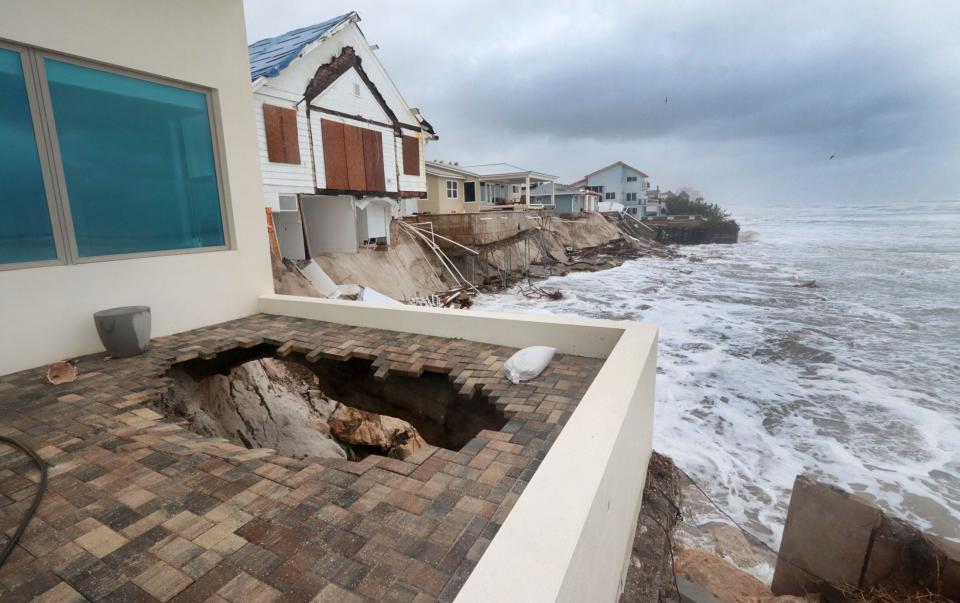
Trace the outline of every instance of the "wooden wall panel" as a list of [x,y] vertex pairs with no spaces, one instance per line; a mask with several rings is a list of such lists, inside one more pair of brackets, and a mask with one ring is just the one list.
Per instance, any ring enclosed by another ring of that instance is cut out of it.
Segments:
[[301,164],[298,130],[298,118],[296,109],[281,109],[281,129],[283,141],[284,163],[295,164]]
[[298,129],[298,115],[296,109],[286,108],[264,103],[263,109],[264,126],[267,144],[268,161],[274,163],[301,164],[300,157]]
[[382,132],[322,119],[321,125],[326,183],[325,188],[348,191],[381,192],[386,191],[385,167]]
[[382,138],[381,133],[373,130],[362,129],[363,152],[366,181],[365,191],[385,191],[385,179]]
[[344,138],[347,169],[350,190],[365,190],[366,184],[365,166],[362,136],[362,129],[354,126],[344,125]]
[[284,155],[283,134],[281,121],[282,108],[273,105],[263,104],[263,113],[264,125],[267,143],[268,160],[271,162],[283,162]]
[[330,189],[350,189],[345,147],[344,124],[327,120],[321,120],[321,124],[326,182],[326,187]]
[[403,173],[408,175],[420,176],[420,143],[418,138],[409,136],[402,136]]

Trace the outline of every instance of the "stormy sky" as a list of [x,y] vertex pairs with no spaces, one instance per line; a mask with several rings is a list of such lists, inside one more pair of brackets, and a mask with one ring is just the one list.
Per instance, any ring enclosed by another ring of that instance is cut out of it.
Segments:
[[554,174],[565,183],[619,159],[646,171],[664,189],[688,186],[702,190],[708,199],[733,206],[743,203],[852,202],[960,198],[960,1],[648,2],[523,2],[515,0],[404,2],[365,1],[245,0],[249,42],[355,10],[360,14],[362,30],[406,98],[433,124],[441,139],[428,145],[427,157],[469,164],[503,161]]

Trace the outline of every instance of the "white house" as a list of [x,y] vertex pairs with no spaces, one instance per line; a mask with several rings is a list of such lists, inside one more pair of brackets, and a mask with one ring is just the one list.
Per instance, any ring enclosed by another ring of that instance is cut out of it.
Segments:
[[616,162],[589,174],[579,181],[572,184],[572,186],[599,193],[603,201],[610,205],[614,203],[619,203],[623,205],[626,212],[632,215],[659,215],[662,210],[661,205],[657,199],[648,205],[649,175],[621,161]]
[[416,212],[417,199],[427,196],[423,151],[427,140],[436,138],[431,126],[405,101],[358,26],[359,16],[353,12],[320,23],[256,42],[248,47],[266,205],[272,212],[282,256],[299,259],[323,252],[355,252],[363,243],[388,243],[391,218]]

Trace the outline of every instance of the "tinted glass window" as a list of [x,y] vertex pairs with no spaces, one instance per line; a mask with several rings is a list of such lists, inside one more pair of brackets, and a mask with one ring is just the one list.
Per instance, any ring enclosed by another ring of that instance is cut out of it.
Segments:
[[51,59],[44,60],[70,209],[78,251],[81,257],[221,246],[225,242],[206,94]]
[[57,255],[32,119],[27,94],[20,54],[16,51],[0,48],[0,214],[0,264],[5,264],[56,259]]

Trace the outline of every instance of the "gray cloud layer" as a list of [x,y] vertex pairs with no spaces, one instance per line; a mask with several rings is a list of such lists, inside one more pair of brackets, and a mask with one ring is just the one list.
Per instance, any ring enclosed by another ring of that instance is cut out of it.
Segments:
[[327,2],[323,4],[245,0],[250,41],[353,10],[360,12],[362,28],[410,103],[421,108],[442,138],[428,148],[428,156],[470,163],[506,161],[561,175],[567,181],[619,158],[641,168],[666,188],[692,184],[720,202],[802,201],[811,197],[841,201],[957,196],[960,191],[955,175],[960,145],[960,2],[685,2],[661,3],[564,1],[539,4],[500,0],[480,3],[440,2]]

